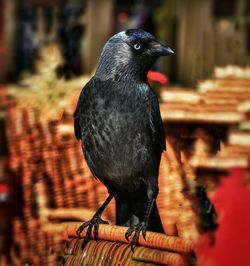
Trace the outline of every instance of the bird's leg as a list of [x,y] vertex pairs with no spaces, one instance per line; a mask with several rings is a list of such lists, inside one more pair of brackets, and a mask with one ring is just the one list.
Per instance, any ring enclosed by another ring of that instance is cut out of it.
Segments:
[[146,230],[148,226],[150,216],[152,209],[153,206],[156,199],[155,198],[151,198],[148,202],[146,212],[144,217],[142,221],[135,226],[129,227],[125,235],[125,237],[128,241],[129,240],[129,236],[134,232],[134,234],[133,238],[131,242],[132,246],[131,245],[132,251],[134,251],[134,247],[138,244],[139,236],[140,232],[142,232],[142,234],[145,240],[146,240]]
[[98,232],[99,224],[108,224],[108,222],[101,219],[101,216],[106,207],[112,199],[114,196],[114,194],[109,194],[105,201],[97,211],[94,215],[90,221],[85,222],[78,228],[76,233],[77,233],[79,236],[84,229],[84,228],[88,227],[86,234],[84,238],[84,244],[86,244],[90,239],[93,226],[94,228],[94,236],[95,240],[98,240]]

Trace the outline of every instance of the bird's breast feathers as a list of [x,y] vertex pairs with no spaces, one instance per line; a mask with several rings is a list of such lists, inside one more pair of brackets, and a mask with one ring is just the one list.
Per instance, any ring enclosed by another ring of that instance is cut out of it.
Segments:
[[[121,172],[124,177],[143,174],[150,171],[155,163],[155,159],[158,155],[155,154],[155,147],[153,135],[157,130],[157,128],[152,131],[152,124],[153,124],[150,113],[152,109],[150,97],[151,93],[150,89],[146,84],[138,84],[128,88],[128,84],[118,84],[111,82],[92,81],[86,85],[80,97],[75,114],[75,124],[76,136],[82,139],[83,151],[88,164],[94,175],[101,179],[108,175],[110,179],[121,181]],[[160,149],[157,153],[161,153]]]

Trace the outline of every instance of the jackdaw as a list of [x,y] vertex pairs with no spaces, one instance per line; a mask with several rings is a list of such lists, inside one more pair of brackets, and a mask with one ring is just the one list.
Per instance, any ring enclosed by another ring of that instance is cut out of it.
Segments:
[[147,73],[158,57],[173,54],[171,49],[157,41],[154,36],[140,29],[130,29],[121,32],[111,37],[104,46],[95,74],[86,85],[81,92],[74,115],[74,126],[76,139],[81,140],[84,155],[91,172],[106,186],[109,193],[108,197],[90,221],[83,223],[76,232],[80,234],[84,228],[88,227],[84,243],[88,243],[93,228],[95,239],[98,239],[98,225],[108,223],[101,219],[101,214],[114,196],[116,204],[116,224],[129,227],[125,235],[126,239],[134,233],[131,243],[132,247],[137,245],[140,231],[145,239],[146,230],[158,232],[163,232],[162,224],[157,210],[156,201],[158,190],[158,174],[161,155],[165,147],[165,132],[159,109],[158,99],[152,91],[147,81]]

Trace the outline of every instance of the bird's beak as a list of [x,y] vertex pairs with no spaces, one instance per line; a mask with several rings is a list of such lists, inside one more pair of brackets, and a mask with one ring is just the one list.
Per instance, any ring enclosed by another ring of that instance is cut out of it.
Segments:
[[150,44],[150,48],[149,52],[151,56],[165,56],[169,55],[174,54],[174,52],[171,48],[164,45],[156,41],[154,41]]

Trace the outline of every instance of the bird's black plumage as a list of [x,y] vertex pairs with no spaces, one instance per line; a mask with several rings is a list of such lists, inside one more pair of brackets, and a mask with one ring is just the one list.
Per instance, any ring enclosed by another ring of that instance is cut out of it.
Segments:
[[102,181],[111,195],[92,220],[79,228],[78,233],[87,225],[90,233],[92,226],[97,234],[98,224],[103,222],[100,217],[105,206],[115,195],[116,203],[116,224],[130,226],[126,238],[134,231],[133,245],[137,243],[139,233],[142,231],[145,237],[146,228],[154,231],[163,232],[161,223],[155,201],[158,193],[158,172],[161,154],[165,148],[165,136],[163,124],[160,114],[158,101],[147,82],[146,75],[152,65],[159,56],[173,53],[171,49],[162,45],[150,34],[142,30],[128,30],[115,35],[106,43],[99,61],[96,73],[83,89],[80,96],[74,116],[75,135],[77,139],[81,139],[84,155],[90,169],[94,176]]

